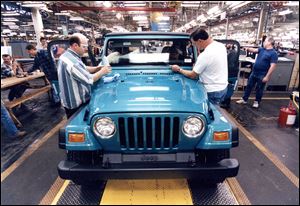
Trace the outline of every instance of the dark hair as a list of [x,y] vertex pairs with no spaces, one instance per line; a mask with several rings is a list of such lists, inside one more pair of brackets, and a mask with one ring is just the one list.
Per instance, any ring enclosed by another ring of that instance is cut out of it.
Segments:
[[71,46],[76,43],[77,43],[79,47],[80,45],[80,38],[76,36],[73,36],[69,38],[69,42],[70,46]]
[[4,54],[3,53],[2,58],[7,57],[12,57],[8,54]]
[[209,37],[208,33],[203,29],[201,28],[197,28],[190,36],[190,38],[194,40],[194,41],[198,41],[199,39],[203,40],[207,40]]
[[45,37],[41,37],[40,40],[40,41],[45,40],[47,39]]
[[31,49],[36,50],[36,47],[35,46],[30,44],[31,45],[27,45],[26,48],[26,50],[33,50]]

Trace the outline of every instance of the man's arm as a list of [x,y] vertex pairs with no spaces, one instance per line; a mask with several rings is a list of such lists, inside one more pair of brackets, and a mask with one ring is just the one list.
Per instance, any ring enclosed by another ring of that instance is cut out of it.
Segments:
[[275,63],[271,63],[271,65],[269,69],[267,74],[266,75],[263,79],[262,82],[264,83],[268,82],[271,77],[271,75],[275,69],[276,68],[276,64]]
[[27,73],[31,73],[39,68],[39,63],[37,55],[34,59],[34,63],[31,69],[28,70]]
[[94,82],[98,81],[101,77],[111,72],[111,67],[109,66],[98,66],[102,69],[98,71],[93,75],[93,80]]
[[257,48],[246,48],[245,47],[246,51],[254,53],[258,53],[259,49]]
[[196,79],[198,76],[198,74],[197,73],[193,71],[185,70],[181,68],[177,65],[172,65],[171,67],[174,72],[177,72],[182,74],[187,77],[192,79]]
[[104,67],[103,65],[99,66],[100,65],[96,66],[93,67],[91,66],[86,66],[86,69],[92,74],[93,74],[99,71],[100,70]]

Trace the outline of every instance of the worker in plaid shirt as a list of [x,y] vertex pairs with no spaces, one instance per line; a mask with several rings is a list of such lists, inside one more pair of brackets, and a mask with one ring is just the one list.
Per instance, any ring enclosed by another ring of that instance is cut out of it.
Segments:
[[47,79],[51,82],[52,92],[52,100],[54,104],[58,104],[60,105],[59,90],[57,72],[54,62],[54,61],[51,60],[51,56],[49,55],[47,50],[40,50],[38,51],[35,46],[31,45],[27,45],[26,49],[29,55],[33,56],[34,58],[34,63],[31,69],[28,70],[28,73],[31,73],[36,70],[40,68],[44,72]]

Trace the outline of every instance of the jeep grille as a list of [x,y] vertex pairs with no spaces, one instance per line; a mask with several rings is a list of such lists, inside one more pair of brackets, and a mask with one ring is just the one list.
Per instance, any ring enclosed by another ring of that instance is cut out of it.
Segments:
[[180,121],[179,117],[163,117],[165,118],[157,117],[130,117],[126,118],[122,117],[118,119],[119,135],[120,141],[120,145],[123,150],[132,149],[176,149],[178,146],[180,126]]

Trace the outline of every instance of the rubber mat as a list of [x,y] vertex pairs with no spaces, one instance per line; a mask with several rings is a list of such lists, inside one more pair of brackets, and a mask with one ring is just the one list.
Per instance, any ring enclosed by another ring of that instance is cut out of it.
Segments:
[[238,204],[228,185],[224,182],[225,183],[220,183],[216,185],[212,186],[206,185],[201,185],[197,183],[190,181],[189,180],[189,184],[191,191],[193,199],[193,203],[196,205],[238,205]]
[[96,187],[93,188],[89,187],[90,188],[79,186],[70,181],[70,182],[65,190],[57,203],[57,205],[99,205],[99,201],[101,200],[101,196],[103,192],[105,186],[105,182],[104,182]]
[[149,179],[145,180],[111,180],[107,181],[106,187],[100,203],[102,205],[146,205],[171,205],[193,205],[191,196],[187,182],[185,179],[162,179],[156,180]]

